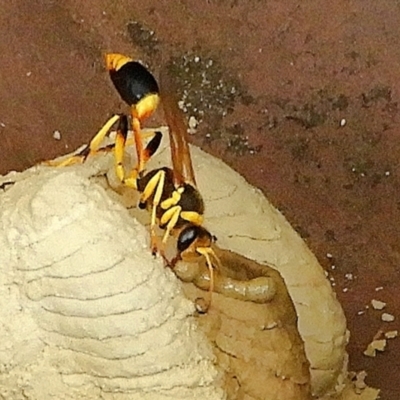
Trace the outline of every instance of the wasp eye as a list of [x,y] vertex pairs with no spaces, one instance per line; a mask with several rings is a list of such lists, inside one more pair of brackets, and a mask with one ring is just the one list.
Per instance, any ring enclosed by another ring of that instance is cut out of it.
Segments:
[[[181,253],[186,250],[196,242],[195,247],[210,247],[213,242],[213,236],[204,227],[192,224],[190,224],[182,230],[178,237],[177,246],[178,252]],[[197,249],[192,249],[195,251]]]
[[189,226],[183,229],[179,235],[177,243],[177,248],[180,253],[188,249],[192,243],[196,240],[200,233],[200,227],[193,225],[189,225]]

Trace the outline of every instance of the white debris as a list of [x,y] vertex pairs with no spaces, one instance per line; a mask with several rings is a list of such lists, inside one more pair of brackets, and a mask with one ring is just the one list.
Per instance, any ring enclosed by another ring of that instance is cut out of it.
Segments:
[[190,116],[189,121],[188,119],[188,124],[189,128],[188,131],[190,134],[194,134],[198,125],[198,121],[197,120],[194,116]]
[[370,357],[374,357],[376,356],[376,352],[379,351],[381,352],[385,350],[387,342],[386,339],[381,339],[377,340],[373,340],[372,342],[368,344],[367,349],[362,353],[366,356]]
[[366,371],[359,371],[361,372],[357,373],[355,378],[354,385],[357,391],[358,390],[364,390],[367,386],[365,382],[367,375]]
[[53,138],[56,140],[61,140],[61,135],[60,131],[56,130],[53,132]]
[[394,331],[389,331],[385,333],[385,338],[389,339],[393,339],[397,337],[398,335],[398,331],[396,330],[392,330]]
[[376,310],[382,310],[386,305],[386,303],[378,300],[372,299],[371,302],[372,307]]
[[344,127],[345,126],[347,122],[346,119],[342,118],[340,121],[340,127]]
[[387,322],[392,322],[396,319],[395,318],[392,314],[387,313],[383,313],[381,317],[382,321]]

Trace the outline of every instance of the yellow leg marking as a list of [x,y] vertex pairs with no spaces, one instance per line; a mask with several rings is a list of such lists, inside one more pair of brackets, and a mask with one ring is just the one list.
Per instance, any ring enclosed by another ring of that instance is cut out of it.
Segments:
[[[155,237],[156,239],[155,231],[155,227],[157,223],[156,218],[156,214],[157,208],[159,205],[164,188],[165,180],[165,172],[163,171],[158,171],[160,172],[156,174],[159,177],[158,182],[155,193],[153,199],[152,207],[151,226],[151,232],[153,240],[152,241],[152,254],[156,254],[157,250],[156,243],[154,243]],[[164,257],[164,248],[162,244],[161,251],[161,252]]]
[[[155,131],[151,131],[146,133],[140,132],[140,134],[141,139],[139,141],[140,145],[141,143],[142,150],[140,155],[139,155],[137,150],[137,162],[136,166],[132,169],[131,175],[137,176],[138,174],[144,170],[146,164],[151,157],[153,153],[150,153],[147,148],[143,148],[143,141],[147,140],[149,138],[153,138],[155,135]],[[132,139],[128,139],[125,144],[132,143]],[[135,139],[134,137],[135,143],[135,144],[139,142],[137,142],[137,137],[134,132]],[[140,125],[139,123],[139,127],[140,129]]]
[[167,210],[174,206],[178,204],[181,198],[181,194],[183,193],[183,188],[179,188],[173,192],[170,198],[169,198],[165,200],[161,203],[161,208],[165,210]]
[[174,216],[177,212],[179,217],[180,213],[181,213],[181,207],[176,205],[171,207],[163,213],[160,219],[160,225],[162,226],[166,226]]
[[[147,139],[152,137],[155,135],[155,131],[145,132],[142,131],[141,134],[141,136],[143,140],[147,140]],[[128,137],[125,144],[127,146],[135,145],[135,142],[133,137]]]
[[120,117],[119,115],[115,115],[110,118],[96,134],[90,142],[89,146],[89,154],[87,155],[76,154],[76,155],[69,157],[61,161],[54,161],[50,160],[43,163],[45,165],[60,167],[70,166],[84,161],[87,157],[101,151],[100,146],[105,137],[108,133],[112,127]]
[[109,119],[98,132],[91,141],[89,146],[90,148],[90,152],[91,154],[96,152],[99,148],[101,144],[101,143],[112,127],[118,120],[120,117],[119,115],[115,115]]
[[181,211],[181,207],[179,206],[174,206],[163,214],[161,218],[161,223],[162,225],[168,221],[162,241],[163,245],[165,245],[172,231],[176,225],[180,216]]
[[134,108],[132,110],[132,126],[135,143],[137,158],[137,165],[136,169],[137,169],[139,173],[143,171],[145,162],[144,163],[143,154],[144,152],[141,131],[141,125],[139,119],[135,116],[136,112]]
[[41,163],[43,165],[51,166],[56,167],[63,167],[73,165],[78,163],[82,163],[84,161],[84,157],[79,155],[75,155],[59,161],[55,160],[48,160]]
[[[141,204],[147,202],[150,197],[154,194],[152,203],[151,218],[150,230],[151,234],[151,245],[152,253],[156,255],[157,248],[155,228],[157,224],[157,207],[159,206],[164,188],[165,180],[165,171],[158,171],[150,180],[146,186],[141,196],[140,200]],[[138,173],[137,169],[135,173]],[[162,251],[163,254],[163,248]]]
[[[140,198],[140,202],[143,203],[147,202],[147,201],[151,196],[154,192],[154,196],[153,203],[154,205],[154,201],[157,201],[157,205],[160,203],[162,192],[164,188],[165,176],[165,172],[161,170],[156,173],[149,181],[144,190]],[[159,189],[160,184],[161,181],[162,185]],[[158,198],[155,197],[158,196]]]
[[186,221],[190,222],[197,226],[201,226],[203,223],[204,219],[203,215],[199,214],[198,212],[192,211],[182,211],[180,217]]
[[137,180],[138,174],[136,169],[133,169],[130,174],[128,178],[125,178],[123,182],[125,186],[137,190]]
[[153,200],[153,206],[154,208],[159,206],[163,192],[165,183],[165,173],[164,171],[160,171],[156,174],[159,175],[159,178],[155,194]]
[[115,167],[116,174],[118,178],[121,182],[125,182],[125,170],[123,164],[124,159],[125,143],[125,138],[121,133],[117,132],[115,143],[114,155]]

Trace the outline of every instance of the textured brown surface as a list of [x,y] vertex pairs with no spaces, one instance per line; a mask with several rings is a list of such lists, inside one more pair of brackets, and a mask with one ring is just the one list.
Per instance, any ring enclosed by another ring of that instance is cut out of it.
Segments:
[[[212,297],[212,305],[207,313],[199,317],[199,325],[214,346],[219,365],[226,374],[226,389],[230,399],[261,399],[304,400],[311,399],[310,386],[309,365],[305,356],[303,343],[298,333],[296,313],[282,278],[277,271],[249,260],[233,252],[218,250],[217,253],[221,263],[222,276],[249,282],[250,278],[263,276],[269,279],[270,292],[274,294],[265,302],[257,305],[253,302],[241,301],[215,292]],[[204,297],[204,293],[192,284],[185,284],[184,289],[190,299],[194,300]],[[208,276],[206,264],[200,266],[203,275]],[[174,271],[181,276],[178,272],[180,265]],[[189,265],[189,271],[194,265]]]
[[[302,2],[220,1],[173,1],[139,0],[134,2],[105,0],[80,2],[71,0],[61,3],[48,0],[29,2],[14,0],[1,4],[0,27],[2,60],[0,64],[0,98],[1,172],[24,168],[36,162],[71,150],[89,139],[111,113],[124,108],[114,92],[103,69],[101,55],[106,50],[142,55],[158,71],[159,63],[173,55],[179,60],[175,72],[189,91],[190,113],[200,118],[199,109],[205,111],[204,121],[192,140],[225,160],[263,191],[301,233],[328,271],[347,314],[352,337],[349,349],[352,369],[367,371],[369,385],[382,387],[382,399],[397,400],[400,396],[399,369],[400,339],[389,340],[386,352],[371,360],[361,353],[379,330],[399,329],[398,318],[400,309],[399,168],[400,143],[398,114],[400,41],[399,6],[389,1],[313,1],[304,6]],[[380,311],[365,308],[373,298],[387,302],[386,311],[397,317],[393,323],[380,321]],[[51,137],[56,129],[62,134],[59,142]],[[154,122],[162,122],[162,113],[157,113]]]

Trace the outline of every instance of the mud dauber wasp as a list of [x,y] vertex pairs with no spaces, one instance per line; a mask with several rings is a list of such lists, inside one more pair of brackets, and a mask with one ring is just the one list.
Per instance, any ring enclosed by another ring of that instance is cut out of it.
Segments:
[[[216,239],[203,225],[204,203],[201,195],[197,188],[187,137],[187,128],[181,111],[178,106],[176,91],[166,70],[161,71],[161,95],[159,86],[153,75],[141,64],[126,56],[119,54],[106,54],[106,63],[112,82],[123,100],[129,105],[133,137],[137,158],[136,165],[129,174],[126,173],[123,161],[128,140],[129,122],[126,114],[117,114],[110,118],[87,145],[78,153],[61,161],[45,162],[49,165],[64,166],[85,161],[88,156],[103,151],[114,150],[115,172],[119,180],[125,185],[140,192],[139,208],[149,210],[151,214],[151,250],[154,255],[158,253],[162,256],[168,266],[174,270],[180,260],[198,264],[198,268],[192,268],[192,273],[179,266],[176,270],[177,275],[186,281],[190,280],[203,289],[208,290],[210,297],[208,303],[197,302],[198,310],[203,313],[208,309],[214,288],[230,297],[253,302],[262,303],[270,300],[274,292],[270,286],[270,278],[260,273],[242,280],[236,280],[219,274],[216,288],[214,284],[214,268],[221,269],[220,255],[228,264],[240,262],[240,256],[232,252],[218,249],[215,243]],[[153,114],[161,101],[169,130],[171,157],[173,168],[163,167],[149,171],[145,170],[146,164],[158,149],[162,138],[162,133],[157,131],[143,134],[141,127],[144,120]],[[165,247],[170,236],[176,237],[176,255],[169,261],[165,254]],[[104,147],[100,147],[104,139],[115,124],[117,124],[115,143]],[[156,231],[157,226],[165,231],[159,247]],[[200,265],[205,258],[207,273]],[[144,140],[150,140],[144,146]]]
[[[162,97],[157,81],[147,68],[140,63],[126,56],[119,54],[107,54],[105,58],[110,77],[121,98],[129,105],[132,129],[137,158],[137,163],[130,173],[126,173],[123,163],[129,128],[128,117],[124,114],[115,115],[110,118],[81,152],[60,162],[50,162],[51,165],[64,166],[84,161],[87,157],[100,151],[114,150],[116,175],[123,184],[140,192],[139,208],[150,210],[151,251],[155,256],[158,252],[172,269],[179,260],[194,262],[200,257],[205,257],[209,272],[209,294],[213,293],[214,283],[214,266],[218,266],[219,260],[212,248],[212,244],[217,239],[203,226],[204,202],[196,186],[189,148],[186,138],[186,127],[175,97],[175,92],[165,76],[163,82]],[[169,130],[171,153],[173,168],[163,167],[149,171],[145,170],[146,163],[157,150],[161,142],[162,136],[161,132],[155,131],[145,146],[143,141],[149,136],[142,133],[141,127],[144,120],[154,113],[161,99]],[[166,260],[165,247],[170,236],[176,237],[176,256],[171,260]],[[100,146],[105,137],[117,122],[115,144],[101,148]],[[158,240],[156,233],[157,225],[165,231],[160,245],[156,244]]]

